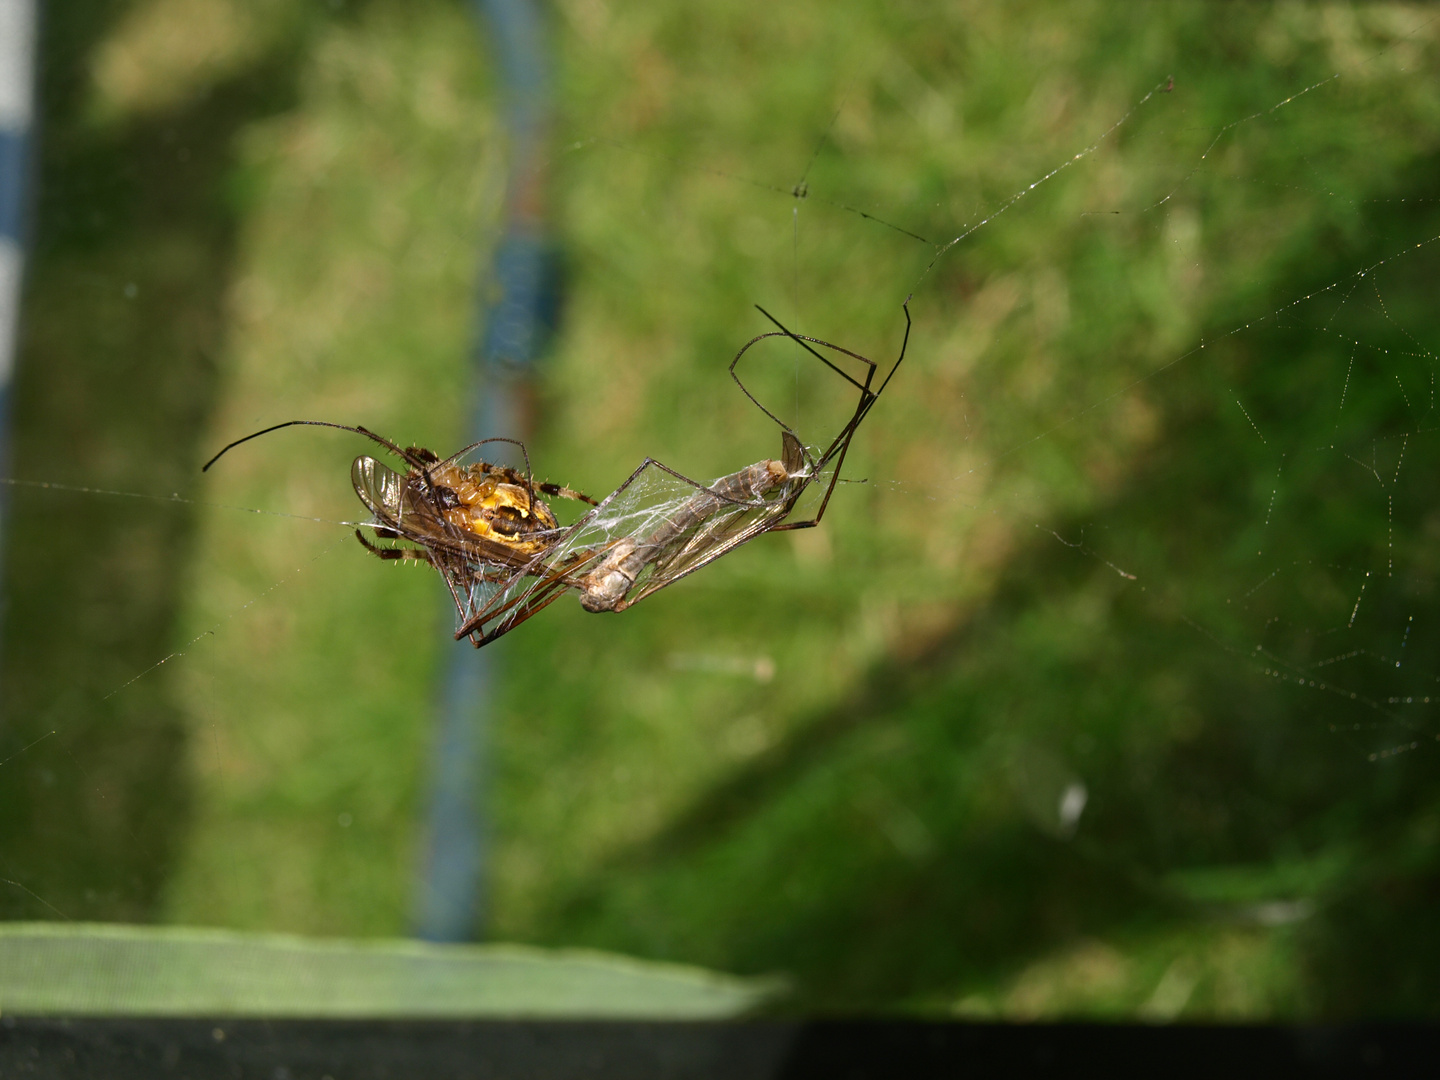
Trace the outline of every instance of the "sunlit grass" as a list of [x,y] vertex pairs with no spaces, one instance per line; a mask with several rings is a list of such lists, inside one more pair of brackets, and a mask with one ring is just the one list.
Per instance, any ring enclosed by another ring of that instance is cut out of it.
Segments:
[[[1425,801],[1385,810],[1357,751],[1327,733],[1343,705],[1292,696],[1224,648],[1254,614],[1228,604],[1258,578],[1251,552],[1268,544],[1292,561],[1340,562],[1384,532],[1387,509],[1365,501],[1269,521],[1273,448],[1333,435],[1319,374],[1345,357],[1338,338],[1270,315],[1426,231],[1372,202],[1419,191],[1438,142],[1432,30],[1404,8],[1161,9],[843,4],[640,6],[565,0],[554,14],[559,82],[549,207],[565,280],[561,327],[537,374],[532,458],[540,475],[602,496],[648,455],[701,479],[777,454],[779,436],[725,375],[736,349],[766,328],[757,301],[792,326],[889,364],[902,340],[906,296],[915,321],[907,363],[858,435],[822,530],[763,538],[621,616],[589,616],[564,599],[496,647],[489,934],[499,939],[596,946],[747,973],[788,972],[803,1004],[968,1016],[1245,1019],[1310,1015],[1325,1007],[1326,918],[1391,870],[1347,855]],[[293,66],[293,102],[239,125],[213,199],[236,223],[219,306],[217,403],[203,423],[206,448],[289,418],[356,423],[445,453],[463,438],[480,276],[499,216],[506,150],[483,36],[459,5],[379,1],[305,24],[267,6],[209,50],[218,68],[179,60],[154,22],[173,7],[180,27],[216,5],[169,0],[137,10],[96,48],[95,114],[122,128],[251,63]],[[154,918],[321,934],[402,934],[408,929],[438,673],[451,612],[432,573],[378,564],[350,538],[352,437],[299,428],[237,448],[203,482],[173,641],[183,652],[147,685],[170,687],[183,721],[186,807]],[[829,440],[809,359],[779,353],[771,393],[794,392],[811,443]],[[927,273],[935,248],[1027,192]],[[1354,419],[1361,440],[1388,422],[1379,390]],[[1314,85],[1302,103],[1238,125],[1205,157],[1217,131]],[[1323,624],[1329,595],[1281,608],[1294,621]],[[1389,294],[1399,320],[1422,308],[1404,282]],[[1086,797],[1073,821],[1055,816],[1076,784]],[[1335,490],[1301,463],[1296,488]]]

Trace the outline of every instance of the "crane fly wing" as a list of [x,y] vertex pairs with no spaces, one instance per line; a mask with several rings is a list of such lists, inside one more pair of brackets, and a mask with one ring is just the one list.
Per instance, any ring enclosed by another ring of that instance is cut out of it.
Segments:
[[529,560],[504,581],[475,581],[461,604],[461,621],[456,637],[470,636],[478,647],[495,640],[570,590],[585,590],[585,577],[613,548],[637,535],[648,535],[661,528],[688,498],[707,489],[676,479],[647,461],[618,489],[561,534],[545,551]]
[[351,476],[352,484],[360,500],[375,516],[377,524],[399,534],[403,538],[430,548],[457,551],[464,551],[464,537],[440,517],[429,500],[421,496],[418,484],[410,477],[398,473],[370,456],[359,456],[352,463]]
[[[804,466],[794,472],[783,462],[762,461],[705,485],[687,479],[658,462],[647,459],[625,483],[573,528],[572,532],[552,549],[552,566],[564,571],[566,584],[582,592],[582,605],[592,611],[621,611],[783,521],[811,479]],[[793,462],[803,462],[804,450],[792,435],[784,444],[784,454]]]
[[788,514],[788,510],[781,504],[756,513],[744,521],[729,520],[727,527],[712,534],[698,535],[686,549],[637,580],[636,585],[624,601],[626,610],[656,592],[700,569],[750,540],[767,532]]
[[758,507],[728,506],[707,521],[700,523],[681,537],[652,564],[647,575],[637,579],[636,585],[627,598],[625,606],[630,608],[652,594],[689,575],[784,522],[791,515],[796,503],[815,480],[825,481],[822,474],[818,477],[797,476],[765,497],[764,504]]
[[[568,549],[558,555],[553,549],[536,556],[526,565],[507,574],[474,580],[460,606],[461,624],[455,635],[457,639],[469,635],[477,647],[487,644],[520,624],[570,590],[580,587],[579,575],[604,554],[604,548],[574,550],[563,538],[556,546]],[[583,525],[583,520],[569,530],[572,535]]]
[[381,523],[393,529],[399,529],[404,495],[405,478],[370,456],[360,456],[353,461],[351,471],[352,485],[361,501]]
[[805,473],[807,464],[805,449],[798,438],[787,429],[782,431],[782,460],[790,476],[798,476]]
[[700,516],[666,546],[651,563],[647,579],[637,581],[637,588],[627,600],[626,606],[632,606],[649,595],[712,562],[737,547],[780,524],[788,517],[802,494],[815,479],[806,449],[792,432],[785,430],[782,434],[782,461],[787,476],[784,482],[761,496],[757,505],[753,502],[717,505],[708,515]]

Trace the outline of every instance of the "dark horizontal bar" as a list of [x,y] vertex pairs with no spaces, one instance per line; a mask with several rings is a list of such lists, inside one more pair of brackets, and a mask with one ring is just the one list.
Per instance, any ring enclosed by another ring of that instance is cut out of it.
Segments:
[[0,1017],[0,1076],[143,1078],[166,1076],[316,1080],[345,1078],[584,1077],[590,1080],[822,1078],[1071,1076],[1094,1069],[1101,1076],[1210,1077],[1258,1076],[1425,1075],[1434,1062],[1438,1028],[1418,1024],[1320,1027],[1091,1024],[995,1024],[876,1021],[622,1022],[485,1021],[481,1022],[115,1019],[65,1019]]

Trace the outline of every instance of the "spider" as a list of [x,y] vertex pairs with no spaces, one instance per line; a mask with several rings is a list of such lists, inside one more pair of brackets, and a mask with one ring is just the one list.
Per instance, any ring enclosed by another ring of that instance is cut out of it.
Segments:
[[[763,460],[704,485],[649,457],[613,492],[600,501],[561,485],[534,482],[524,444],[508,439],[484,439],[442,459],[424,447],[401,447],[364,427],[305,420],[280,423],[231,442],[203,466],[205,471],[234,446],[282,428],[299,425],[326,426],[359,434],[385,447],[409,467],[403,476],[368,456],[356,457],[351,470],[352,486],[375,520],[371,526],[378,538],[409,542],[410,547],[380,547],[355,530],[361,545],[381,559],[426,561],[441,573],[461,614],[456,639],[468,637],[477,648],[494,641],[573,589],[587,612],[621,612],[763,533],[815,527],[822,520],[855,432],[904,359],[911,327],[908,300],[902,306],[907,324],[899,356],[876,389],[877,364],[859,354],[817,338],[793,333],[762,308],[758,309],[779,329],[758,335],[742,346],[729,366],[729,374],[750,401],[781,428],[782,458]],[[736,370],[746,353],[760,341],[782,337],[793,340],[860,393],[853,414],[827,447],[815,452],[748,390]],[[491,441],[517,445],[527,465],[524,472],[483,461],[461,464],[465,456]],[[561,527],[542,495],[580,501],[592,507],[573,526]],[[788,521],[803,493],[817,483],[825,489],[812,519]],[[862,383],[819,352],[821,348],[865,365]]]
[[[403,461],[409,469],[403,476],[368,455],[357,456],[351,466],[351,480],[357,495],[375,519],[372,529],[378,538],[411,541],[417,547],[383,547],[370,542],[359,528],[354,533],[363,547],[381,559],[425,561],[440,571],[458,604],[463,603],[455,588],[473,577],[507,576],[513,568],[525,566],[563,531],[542,494],[597,505],[597,500],[559,484],[533,482],[525,446],[512,439],[492,438],[479,441],[444,459],[422,447],[403,448],[366,428],[311,420],[295,420],[267,427],[228,444],[201,468],[205,472],[232,448],[257,437],[291,426],[323,426],[353,432],[380,444]],[[518,446],[526,462],[526,472],[484,461],[461,464],[463,458],[486,443],[507,442]]]

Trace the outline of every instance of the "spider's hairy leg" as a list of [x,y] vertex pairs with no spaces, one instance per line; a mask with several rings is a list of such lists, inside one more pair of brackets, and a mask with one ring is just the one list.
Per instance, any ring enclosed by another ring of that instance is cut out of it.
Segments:
[[591,506],[599,505],[598,500],[565,486],[552,483],[545,482],[534,484],[535,488],[547,495],[583,502]]
[[281,429],[294,426],[314,426],[327,427],[355,433],[370,439],[394,453],[412,467],[424,468],[425,461],[412,455],[410,451],[403,449],[396,444],[362,426],[351,426],[324,421],[302,420],[293,420],[271,426],[233,441],[224,447],[202,466],[202,472],[206,472],[223,456],[230,450],[248,441]]
[[356,538],[367,551],[383,560],[419,561],[434,566],[434,560],[430,552],[423,549],[403,548],[387,548],[376,545],[369,541],[360,530],[356,528],[355,533]]

